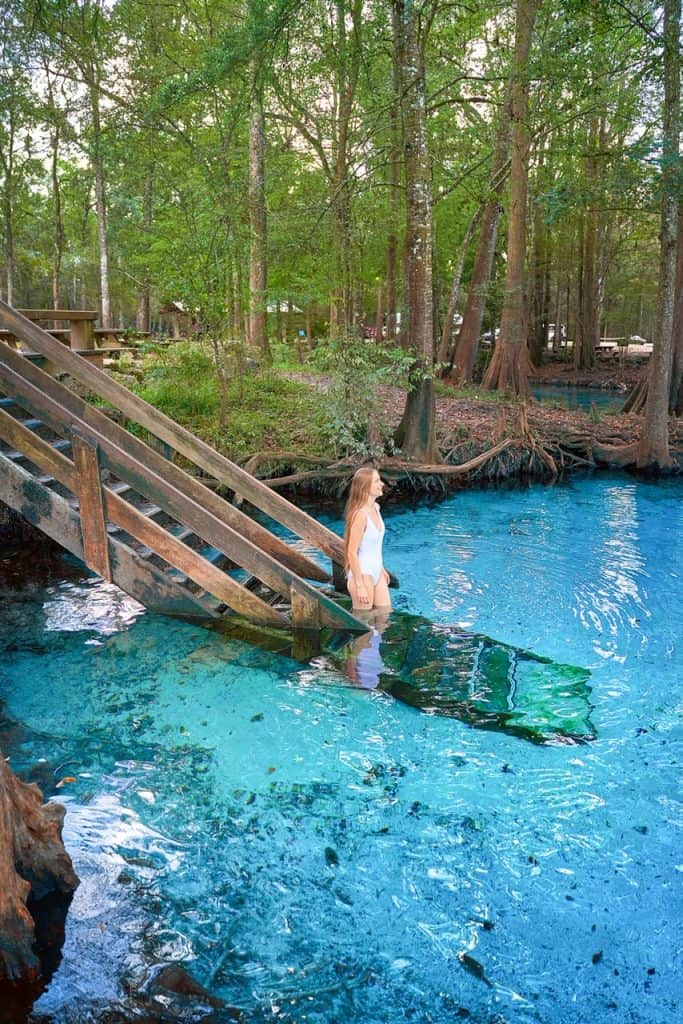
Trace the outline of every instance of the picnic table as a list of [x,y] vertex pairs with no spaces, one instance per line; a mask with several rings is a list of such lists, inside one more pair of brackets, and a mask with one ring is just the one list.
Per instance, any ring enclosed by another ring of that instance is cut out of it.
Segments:
[[[41,309],[19,309],[18,311],[32,321],[39,324],[50,334],[65,345],[100,368],[104,368],[105,360],[115,361],[125,354],[135,352],[135,348],[127,347],[123,342],[124,329],[114,328],[95,328],[98,312],[90,310]],[[30,346],[21,342],[10,330],[0,329],[0,340],[15,348],[21,348],[24,355],[50,373],[56,372],[56,366],[48,359],[30,350]],[[56,324],[68,324],[68,326],[56,326]]]
[[[54,329],[49,331],[73,349],[87,350],[95,348],[95,323],[98,317],[98,312],[90,310],[42,309],[19,309],[18,311],[32,321],[38,323],[51,323]],[[68,335],[65,328],[58,328],[57,324],[63,322],[68,324]]]
[[[90,310],[40,309],[18,309],[20,313],[32,321],[39,324],[56,338],[73,349],[88,350],[95,348],[95,330],[94,326],[99,312]],[[13,347],[17,347],[19,341],[11,331],[1,329],[0,338],[5,341]],[[69,327],[56,327],[57,323],[66,323]]]

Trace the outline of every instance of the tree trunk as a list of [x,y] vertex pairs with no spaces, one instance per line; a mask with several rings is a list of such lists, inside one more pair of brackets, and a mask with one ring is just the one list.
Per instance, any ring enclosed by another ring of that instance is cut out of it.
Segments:
[[452,372],[455,355],[453,343],[454,327],[454,321],[460,296],[463,269],[468,250],[477,227],[482,216],[481,207],[471,218],[464,238],[461,244],[451,286],[448,305],[442,329],[437,358],[437,362],[440,368],[439,372],[441,376],[449,376],[457,380],[458,374]]
[[271,363],[271,354],[267,334],[266,313],[267,297],[267,218],[265,188],[265,128],[262,96],[254,85],[249,127],[249,211],[250,233],[249,276],[249,344],[256,349],[267,364]]
[[5,252],[6,300],[9,305],[14,305],[14,276],[15,272],[13,195],[14,187],[15,129],[14,109],[10,109],[8,113],[7,136],[6,149],[0,148],[0,163],[2,167],[4,179],[3,202],[3,212]]
[[6,290],[6,300],[9,305],[13,305],[14,301],[14,262],[13,215],[11,193],[11,185],[6,181],[4,202],[5,248]]
[[596,352],[599,342],[599,314],[598,231],[599,227],[596,192],[598,185],[598,162],[597,151],[599,139],[598,118],[593,118],[590,126],[588,142],[588,154],[586,160],[585,179],[589,202],[584,219],[581,300],[580,320],[581,324],[581,342],[574,347],[574,365],[576,369],[589,369],[595,366]]
[[664,66],[661,232],[660,266],[657,323],[653,346],[643,427],[636,455],[637,468],[667,469],[672,463],[669,448],[668,413],[671,372],[676,278],[680,159],[679,148],[680,114],[680,38],[681,0],[664,0],[664,30],[663,34]]
[[512,155],[505,295],[499,337],[491,361],[484,377],[484,386],[492,390],[509,389],[515,394],[527,397],[530,393],[528,378],[530,366],[526,341],[528,316],[525,292],[526,221],[529,153],[528,105],[529,88],[527,66],[539,0],[517,0],[515,46],[511,76]]
[[58,129],[54,129],[52,134],[51,143],[52,152],[51,171],[54,208],[54,236],[52,282],[52,297],[53,309],[60,309],[61,277],[61,269],[63,256],[64,238],[61,204],[61,190],[58,169],[59,147],[59,134]]
[[53,83],[49,62],[43,57],[43,70],[47,92],[49,114],[52,122],[50,135],[51,157],[51,171],[52,191],[54,206],[54,227],[52,281],[52,309],[61,309],[61,271],[65,236],[63,225],[61,197],[61,185],[59,175],[60,117],[54,96]]
[[398,325],[398,300],[399,226],[401,199],[400,194],[401,159],[400,144],[400,99],[401,95],[399,54],[400,50],[396,42],[399,37],[397,4],[392,4],[392,31],[395,42],[392,66],[392,97],[390,111],[390,172],[389,195],[389,235],[387,245],[387,296],[386,337],[392,340],[396,338]]
[[[150,281],[148,269],[145,267],[139,294],[136,315],[136,328],[142,332],[149,332],[151,325]],[[148,166],[145,177],[143,197],[142,221],[141,226],[146,247],[152,225],[153,209],[154,174],[152,166]]]
[[65,809],[57,803],[42,804],[42,793],[35,784],[25,784],[13,775],[4,757],[0,752],[0,981],[34,980],[40,972],[40,964],[33,950],[34,936],[34,923],[26,905],[28,898],[38,900],[53,892],[71,895],[78,885],[71,861],[63,846],[61,834]]
[[677,260],[676,291],[673,332],[673,360],[669,406],[670,413],[679,416],[683,415],[683,204],[679,204],[678,217]]
[[313,343],[312,320],[311,304],[307,303],[305,311],[305,321],[306,341],[307,349],[309,353],[312,351]]
[[383,288],[381,284],[377,285],[376,302],[375,325],[375,341],[380,343],[382,336],[383,322],[384,318],[383,297]]
[[[550,285],[549,279],[550,249],[549,229],[544,221],[541,205],[537,203],[534,208],[533,219],[533,288],[531,304],[532,312],[532,320],[529,338],[529,346],[531,361],[537,366],[541,366],[547,347],[548,337]],[[545,150],[543,140],[539,142],[537,192],[543,192],[544,186]]]
[[95,201],[98,232],[101,304],[101,323],[103,327],[113,327],[110,291],[109,258],[107,223],[106,194],[100,113],[98,88],[93,69],[89,86],[93,136],[93,149],[92,158],[95,188]]
[[416,380],[409,393],[397,437],[404,456],[428,463],[437,461],[435,429],[435,402],[433,382],[434,337],[432,258],[431,179],[426,131],[424,55],[418,36],[419,13],[413,0],[394,0],[400,32],[404,167],[406,191],[406,264],[408,340],[416,361]]
[[[351,263],[351,191],[349,179],[349,135],[361,59],[359,45],[362,22],[362,0],[352,0],[350,12],[344,0],[337,0],[336,5],[337,72],[336,79],[337,108],[335,122],[335,136],[333,140],[333,162],[332,203],[334,215],[334,231],[337,260],[338,304],[335,319],[337,333],[349,333],[353,328],[353,305]],[[352,25],[352,40],[349,46],[349,18]]]
[[453,361],[453,377],[463,383],[471,382],[479,347],[482,324],[490,282],[497,237],[498,225],[503,208],[500,199],[505,181],[505,169],[508,164],[512,123],[507,108],[504,112],[497,132],[492,162],[490,182],[490,197],[483,214],[476,255],[463,319],[457,339]]

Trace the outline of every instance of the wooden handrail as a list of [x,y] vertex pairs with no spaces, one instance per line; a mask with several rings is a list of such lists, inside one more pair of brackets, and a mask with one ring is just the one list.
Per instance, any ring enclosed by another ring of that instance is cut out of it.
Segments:
[[15,309],[0,299],[0,316],[9,330],[40,353],[119,409],[129,418],[169,445],[219,482],[244,497],[252,504],[330,557],[339,566],[344,565],[344,549],[342,539],[306,513],[219,453],[139,397],[134,395],[100,369],[85,362]]

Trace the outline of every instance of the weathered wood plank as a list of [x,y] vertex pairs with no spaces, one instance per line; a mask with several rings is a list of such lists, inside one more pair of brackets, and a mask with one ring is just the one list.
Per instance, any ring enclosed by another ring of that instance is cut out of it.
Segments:
[[102,486],[97,446],[76,431],[72,431],[72,444],[81,527],[86,565],[107,581],[112,580],[109,558],[108,541],[102,493]]
[[[287,627],[287,620],[278,612],[150,519],[146,517],[117,494],[105,487],[103,493],[105,514],[108,519],[136,538],[211,594],[239,614],[259,624]],[[32,462],[75,493],[77,489],[75,468],[73,463],[7,413],[0,408],[0,436],[26,455]]]
[[[0,454],[0,499],[34,525],[81,560],[85,561],[79,517],[65,500],[37,482],[30,474]],[[113,582],[127,593],[133,595],[151,611],[201,621],[207,621],[217,617],[189,593],[165,577],[163,573],[146,563],[126,545],[109,537]]]
[[80,349],[91,350],[95,347],[94,324],[94,320],[88,319],[75,319],[71,321],[70,338],[70,345],[71,349]]
[[320,605],[307,591],[303,589],[296,582],[291,585],[291,599],[292,623],[296,629],[319,629],[321,625],[320,616]]
[[291,503],[160,412],[94,367],[79,362],[76,356],[0,299],[0,317],[10,330],[37,350],[60,364],[62,368],[120,409],[130,418],[181,453],[225,486],[238,492],[258,508],[327,555],[340,565],[344,564],[344,552],[341,538]]
[[32,321],[41,320],[52,321],[57,320],[61,321],[66,320],[70,321],[85,320],[90,320],[95,321],[98,316],[97,310],[42,309],[22,309],[15,310],[26,318]]

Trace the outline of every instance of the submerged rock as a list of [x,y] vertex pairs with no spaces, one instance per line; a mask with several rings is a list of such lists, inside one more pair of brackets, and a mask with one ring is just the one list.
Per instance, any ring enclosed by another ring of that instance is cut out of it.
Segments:
[[552,660],[490,638],[434,623],[423,617],[393,611],[387,625],[373,631],[370,644],[367,633],[332,652],[328,646],[325,653],[354,681],[362,680],[360,685],[387,693],[425,713],[456,718],[474,727],[511,733],[537,743],[584,742],[594,739],[596,734],[590,718],[590,672],[580,667],[557,663]]

